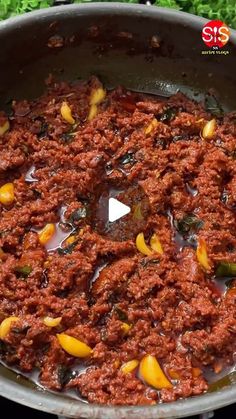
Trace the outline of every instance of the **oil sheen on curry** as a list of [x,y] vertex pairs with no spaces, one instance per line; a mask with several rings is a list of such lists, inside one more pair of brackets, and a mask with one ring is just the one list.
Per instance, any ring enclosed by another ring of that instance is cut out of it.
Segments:
[[[130,92],[120,87],[108,92],[96,77],[70,84],[55,81],[49,76],[45,93],[35,101],[13,101],[11,113],[0,112],[0,342],[1,360],[10,367],[28,375],[38,372],[40,385],[53,391],[69,391],[89,403],[128,405],[141,405],[172,401],[201,394],[211,389],[212,384],[234,369],[234,354],[236,350],[236,162],[236,113],[223,114],[214,97],[208,94],[204,104],[199,104],[178,93],[168,99]],[[133,208],[129,214],[113,224],[104,219],[104,198],[112,195]]]

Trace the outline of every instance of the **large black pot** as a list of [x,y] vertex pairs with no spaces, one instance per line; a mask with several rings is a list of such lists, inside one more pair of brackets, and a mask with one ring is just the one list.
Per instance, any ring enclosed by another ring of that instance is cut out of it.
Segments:
[[[85,78],[93,74],[98,75],[107,87],[122,84],[131,89],[169,95],[180,89],[192,97],[199,99],[211,88],[215,90],[225,108],[231,109],[235,108],[236,88],[236,61],[235,57],[236,33],[232,31],[231,40],[224,49],[229,51],[229,55],[204,55],[201,51],[207,49],[201,38],[201,30],[206,20],[195,16],[167,9],[137,5],[103,3],[86,5],[58,7],[36,12],[6,21],[0,24],[0,108],[7,107],[12,98],[33,98],[44,90],[44,80],[50,72],[63,79]],[[35,386],[24,378],[20,378],[14,373],[0,366],[0,394],[8,398],[35,408],[69,417],[114,419],[131,418],[165,418],[181,417],[204,412],[233,403],[236,399],[236,384],[232,384],[222,390],[173,403],[148,407],[106,407],[81,403],[66,396],[47,392]],[[56,43],[64,45],[53,48],[49,47],[53,42],[48,40],[55,35],[60,35]]]

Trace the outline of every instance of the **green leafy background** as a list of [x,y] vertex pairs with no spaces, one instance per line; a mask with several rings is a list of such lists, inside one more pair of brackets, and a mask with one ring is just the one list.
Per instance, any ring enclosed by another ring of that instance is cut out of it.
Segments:
[[[236,28],[236,0],[156,0],[154,4],[158,6],[174,8],[180,10],[203,16],[210,19],[219,19],[234,28]],[[0,0],[0,20],[14,15],[41,8],[49,7],[53,4],[53,0]],[[73,3],[88,3],[94,0],[74,0]],[[134,3],[138,3],[138,0],[126,0],[122,2]]]

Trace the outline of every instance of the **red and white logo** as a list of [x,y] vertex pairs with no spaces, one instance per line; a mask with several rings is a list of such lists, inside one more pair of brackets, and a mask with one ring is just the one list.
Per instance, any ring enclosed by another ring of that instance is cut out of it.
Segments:
[[202,39],[206,45],[210,48],[214,48],[216,49],[221,48],[225,46],[229,40],[230,35],[230,31],[226,24],[219,20],[212,20],[205,24],[202,30]]

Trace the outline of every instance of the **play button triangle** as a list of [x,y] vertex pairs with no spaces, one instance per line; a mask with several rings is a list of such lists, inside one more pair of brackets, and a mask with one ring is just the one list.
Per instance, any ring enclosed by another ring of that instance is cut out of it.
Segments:
[[121,218],[126,215],[130,212],[130,207],[126,205],[114,198],[109,198],[108,213],[109,222],[113,222]]

